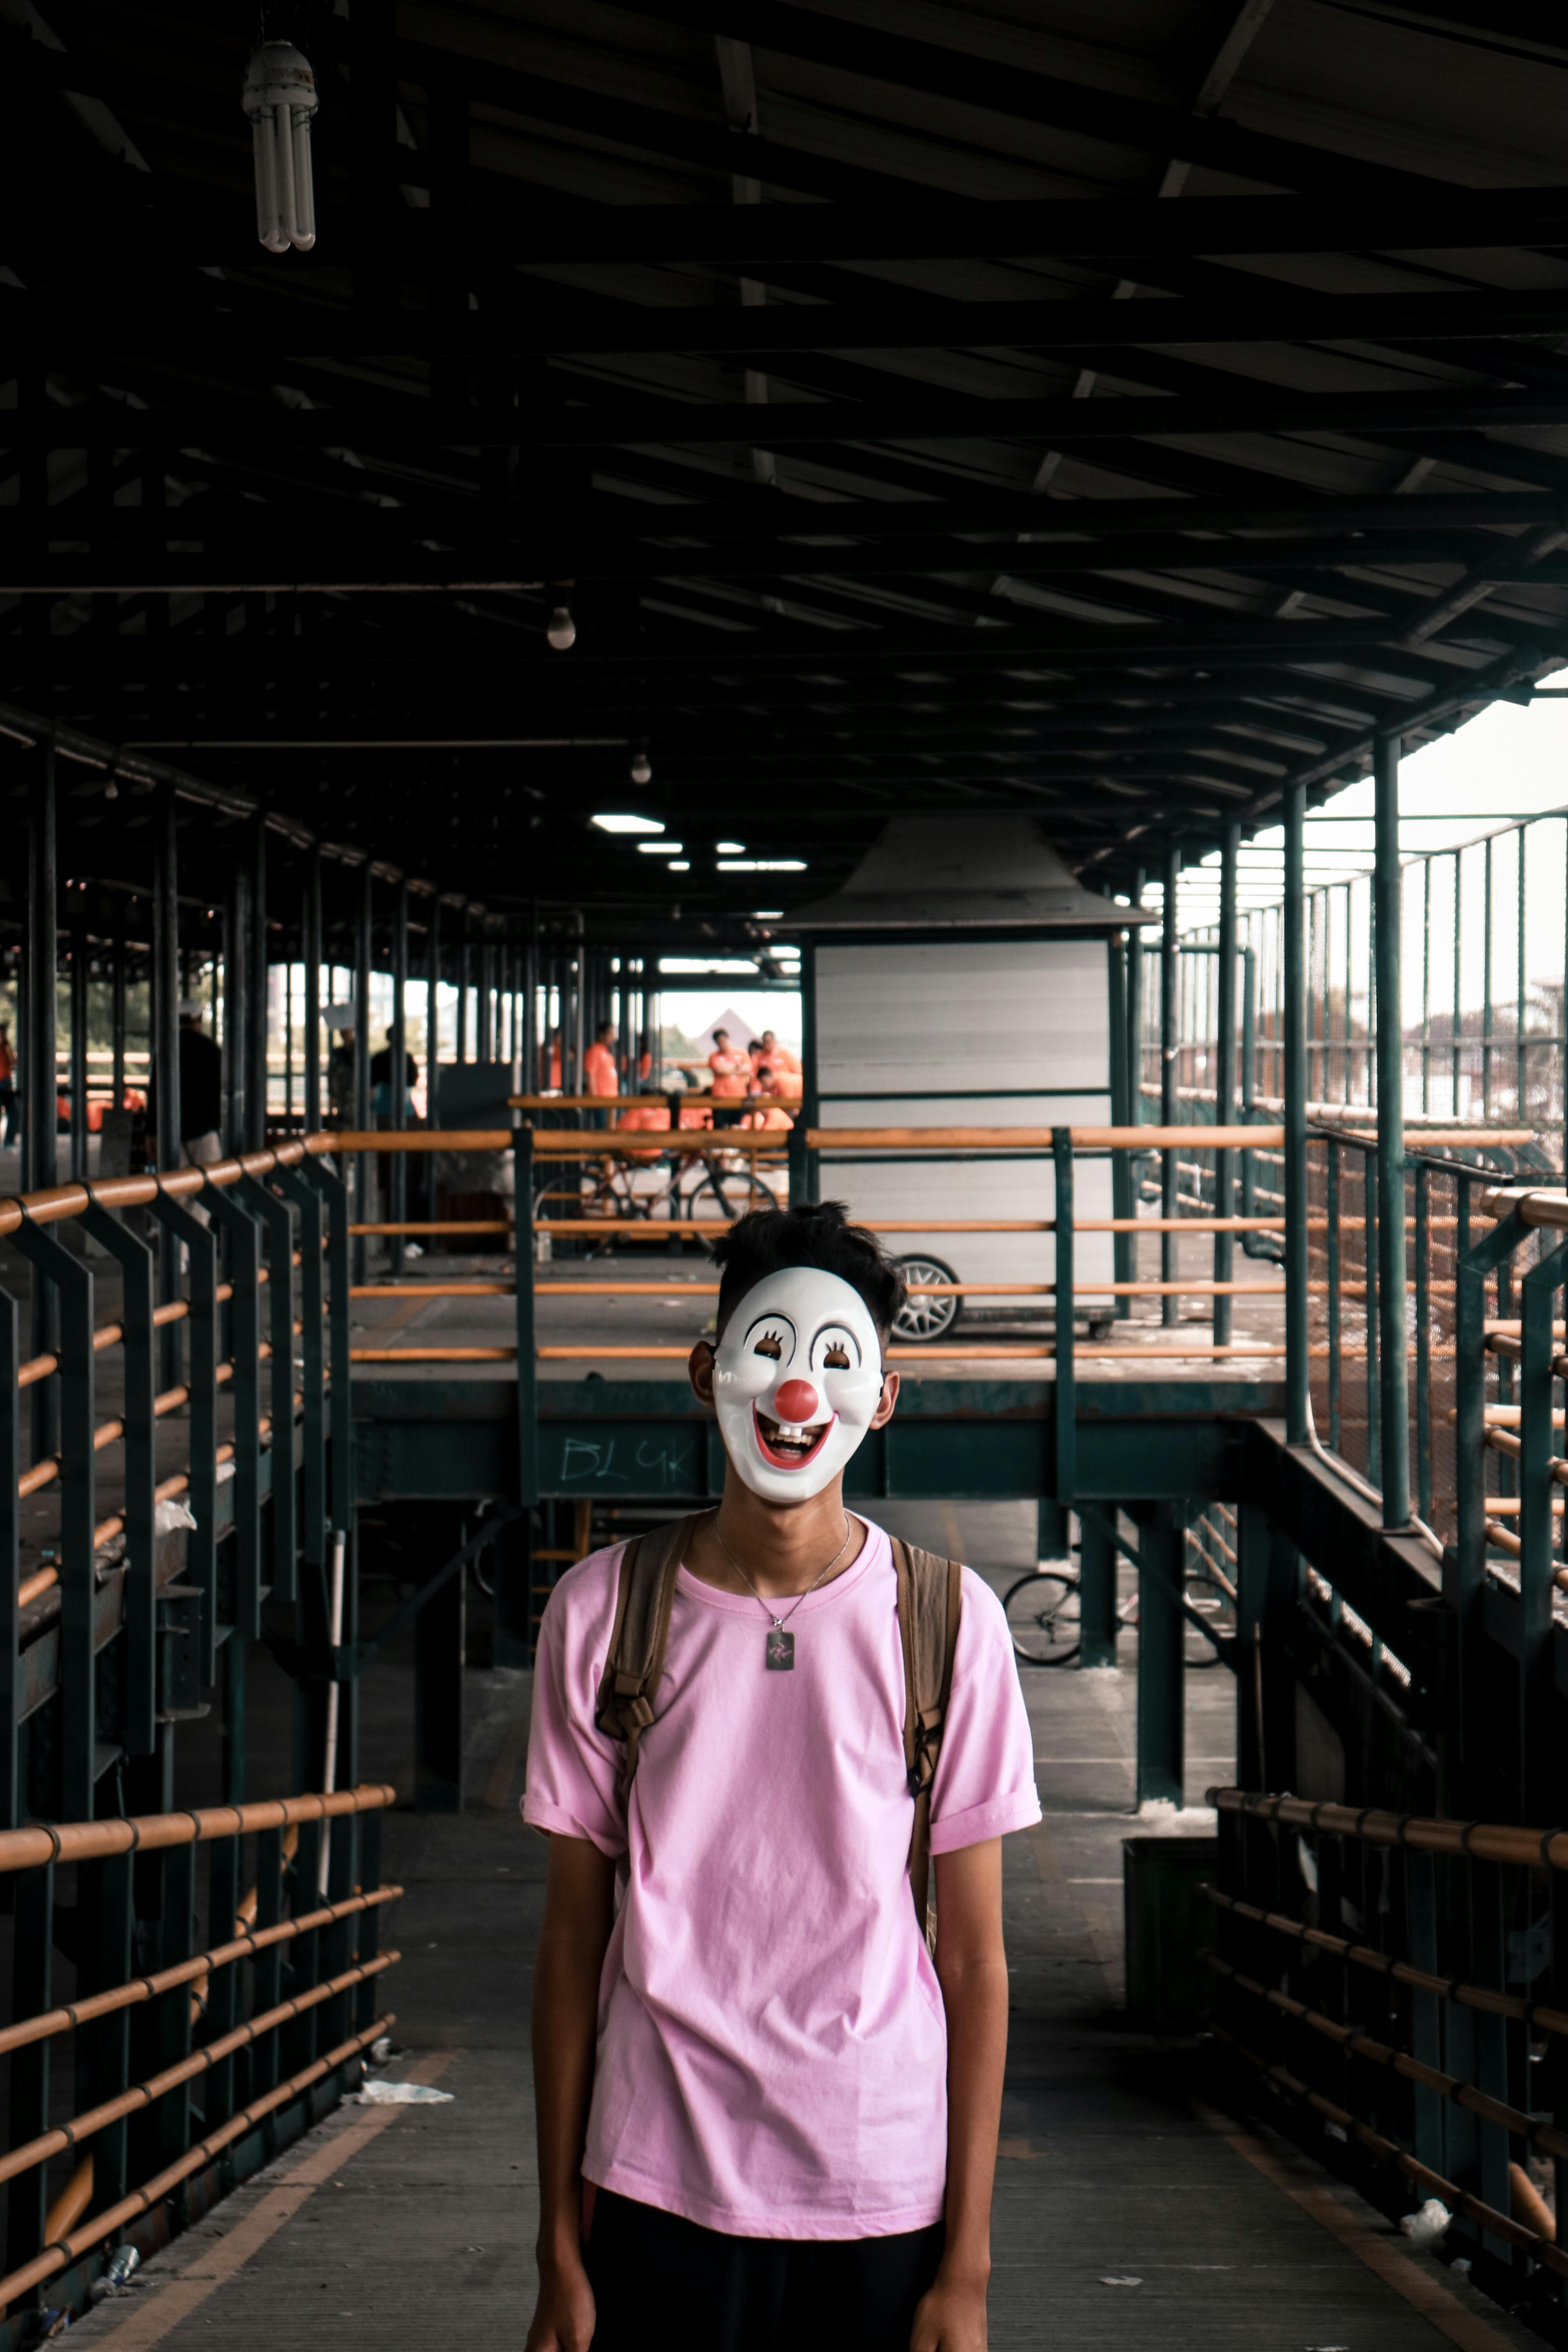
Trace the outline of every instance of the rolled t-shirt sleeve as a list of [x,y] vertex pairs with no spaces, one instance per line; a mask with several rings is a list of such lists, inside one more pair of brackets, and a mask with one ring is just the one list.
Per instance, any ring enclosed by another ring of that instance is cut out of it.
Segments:
[[962,1611],[950,1701],[933,1786],[930,1848],[933,1855],[950,1853],[1028,1826],[1042,1817],[1034,1778],[1033,1740],[1003,1604],[980,1577],[963,1570]]
[[619,1795],[619,1754],[614,1743],[594,1727],[594,1705],[613,1622],[619,1550],[595,1556],[568,1572],[552,1594],[542,1621],[536,1659],[522,1818],[541,1831],[590,1840],[605,1854],[617,1858],[627,1851],[626,1814]]

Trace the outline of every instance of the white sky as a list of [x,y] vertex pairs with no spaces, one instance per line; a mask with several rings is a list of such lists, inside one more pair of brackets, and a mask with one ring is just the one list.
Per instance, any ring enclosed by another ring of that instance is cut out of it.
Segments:
[[695,991],[674,988],[666,983],[660,992],[664,1021],[679,1028],[688,1038],[698,1038],[716,1018],[730,1009],[751,1024],[744,1043],[771,1026],[782,1045],[799,1050],[802,1034],[801,1000],[798,992],[747,991],[742,987],[709,987]]
[[[1536,813],[1568,809],[1568,698],[1567,693],[1521,706],[1501,702],[1404,761],[1401,772],[1401,842],[1405,859],[1403,980],[1407,1019],[1420,1015],[1424,961],[1433,1005],[1446,1007],[1454,1001],[1454,860],[1438,857],[1432,866],[1430,939],[1426,937],[1425,868],[1410,859],[1499,835],[1492,855],[1492,998],[1498,1006],[1515,1003],[1519,985],[1520,835],[1510,820]],[[1545,982],[1561,987],[1565,958],[1564,914],[1568,893],[1568,833],[1562,819],[1547,818],[1524,831],[1524,959],[1527,992]],[[1335,796],[1321,812],[1310,812],[1306,830],[1308,888],[1371,873],[1374,784],[1369,776]],[[1466,1009],[1481,1004],[1485,974],[1485,849],[1479,845],[1463,856],[1459,936],[1459,997]],[[1260,908],[1278,905],[1282,894],[1282,829],[1273,826],[1241,849],[1240,906]],[[1188,932],[1218,919],[1218,853],[1181,880],[1181,929]],[[1357,932],[1363,934],[1369,885],[1355,891]],[[1334,894],[1334,937],[1342,940],[1342,892]],[[1146,904],[1161,903],[1157,883],[1146,894]],[[1356,971],[1357,993],[1365,988],[1365,972]]]

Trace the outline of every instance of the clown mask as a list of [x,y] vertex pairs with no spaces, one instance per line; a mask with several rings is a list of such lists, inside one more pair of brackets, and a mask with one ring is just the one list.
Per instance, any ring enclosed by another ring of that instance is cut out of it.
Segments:
[[790,1267],[768,1276],[738,1302],[714,1352],[714,1402],[727,1453],[747,1486],[766,1501],[790,1504],[819,1493],[844,1467],[871,1426],[882,1391],[881,1347],[876,1326],[860,1295],[837,1276],[812,1267]]

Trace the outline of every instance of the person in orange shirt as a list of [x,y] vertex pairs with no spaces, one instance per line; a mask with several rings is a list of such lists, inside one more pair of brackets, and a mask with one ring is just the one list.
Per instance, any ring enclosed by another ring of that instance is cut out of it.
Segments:
[[598,1097],[616,1097],[619,1091],[619,1073],[616,1051],[617,1034],[614,1023],[605,1022],[599,1024],[593,1042],[584,1056],[584,1075],[586,1092]]
[[713,1050],[707,1058],[711,1076],[710,1091],[715,1106],[712,1121],[716,1129],[737,1125],[740,1113],[732,1109],[721,1110],[717,1105],[744,1099],[752,1086],[752,1066],[749,1054],[732,1048],[729,1032],[721,1027],[713,1032]]
[[772,1073],[777,1094],[786,1101],[800,1102],[804,1090],[801,1060],[791,1049],[779,1044],[773,1032],[770,1029],[764,1031],[762,1042],[762,1068]]
[[[668,1103],[653,1094],[647,1100],[619,1113],[616,1123],[618,1130],[637,1130],[668,1132],[672,1119]],[[660,1155],[658,1150],[629,1151],[626,1157],[644,1162],[655,1161]]]
[[789,1130],[795,1122],[792,1113],[783,1107],[776,1075],[765,1066],[760,1074],[757,1102],[742,1118],[742,1125],[754,1129],[772,1130]]

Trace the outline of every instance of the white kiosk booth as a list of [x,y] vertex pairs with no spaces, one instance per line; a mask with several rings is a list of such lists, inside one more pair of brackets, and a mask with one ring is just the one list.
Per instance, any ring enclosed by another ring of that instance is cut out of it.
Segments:
[[[841,891],[793,915],[787,928],[802,936],[805,1125],[821,1128],[1105,1125],[1129,1117],[1125,939],[1151,916],[1082,888],[1029,816],[896,818]],[[932,1221],[1049,1219],[1055,1209],[1049,1151],[987,1159],[822,1153],[818,1189],[868,1220]],[[1051,1282],[1055,1250],[1050,1234],[958,1234],[914,1230],[887,1238],[910,1280]],[[1075,1179],[1079,1220],[1129,1213],[1131,1198],[1108,1157],[1079,1161]],[[988,1311],[988,1301],[912,1301],[899,1338],[935,1340]],[[1079,1285],[1112,1277],[1119,1254],[1108,1234],[1084,1234],[1077,1252]],[[1079,1309],[1098,1319],[1113,1312],[1113,1297],[1079,1294]],[[989,1310],[1016,1321],[1028,1302],[994,1302]],[[1052,1301],[1039,1300],[1032,1312],[1052,1318]]]

